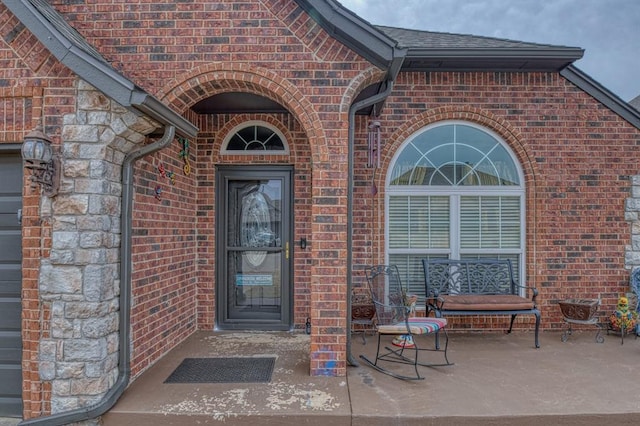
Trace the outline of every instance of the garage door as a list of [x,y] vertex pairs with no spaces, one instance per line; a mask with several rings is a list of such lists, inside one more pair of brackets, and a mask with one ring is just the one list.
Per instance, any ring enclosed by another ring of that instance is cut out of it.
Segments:
[[21,228],[19,213],[22,206],[22,163],[19,151],[7,151],[0,148],[0,416],[22,417],[22,411],[21,330]]

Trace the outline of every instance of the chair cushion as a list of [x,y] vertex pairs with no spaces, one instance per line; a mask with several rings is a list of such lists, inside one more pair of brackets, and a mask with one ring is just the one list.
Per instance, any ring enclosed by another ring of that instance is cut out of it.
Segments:
[[463,311],[467,310],[490,311],[523,310],[529,310],[534,308],[534,304],[532,301],[520,296],[504,294],[496,295],[474,295],[458,294],[456,295],[441,295],[439,299],[445,303],[442,306],[444,310],[454,310]]
[[[445,327],[447,323],[446,318],[420,317],[409,318],[409,325],[411,334],[417,334],[415,335],[434,333]],[[387,325],[378,325],[378,332],[382,334],[407,334],[406,322],[399,322],[398,323]]]

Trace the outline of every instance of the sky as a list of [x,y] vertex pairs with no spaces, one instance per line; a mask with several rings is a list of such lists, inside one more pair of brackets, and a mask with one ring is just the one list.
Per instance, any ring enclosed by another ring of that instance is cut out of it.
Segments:
[[627,102],[640,95],[640,0],[337,0],[345,7],[372,24],[430,31],[477,35],[529,42],[581,48],[585,50],[584,57],[573,64],[623,100]]

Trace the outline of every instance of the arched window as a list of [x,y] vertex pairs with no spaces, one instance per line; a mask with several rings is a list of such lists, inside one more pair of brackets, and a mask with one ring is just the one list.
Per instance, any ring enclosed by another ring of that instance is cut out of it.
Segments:
[[512,260],[515,274],[519,278],[524,255],[524,188],[521,169],[509,147],[493,132],[470,123],[460,122],[444,122],[429,126],[412,135],[397,152],[388,173],[386,195],[386,237],[388,261],[398,266],[414,294],[424,295],[424,274],[421,263],[422,258],[477,259],[482,258],[507,258]]
[[256,154],[260,153],[277,154],[288,154],[288,148],[285,138],[279,130],[269,124],[262,122],[247,122],[235,127],[224,140],[222,146],[222,154]]

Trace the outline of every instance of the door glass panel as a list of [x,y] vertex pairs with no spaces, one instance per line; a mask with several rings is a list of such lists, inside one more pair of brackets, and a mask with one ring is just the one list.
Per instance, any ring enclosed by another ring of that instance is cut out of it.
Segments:
[[[251,251],[234,251],[229,253],[229,275],[230,285],[229,310],[231,319],[247,319],[265,317],[263,318],[279,317],[281,305],[281,292],[279,266],[282,254]],[[262,261],[258,267],[254,266],[253,262],[257,257]]]
[[266,179],[264,180],[244,180],[230,181],[228,188],[227,267],[227,310],[229,319],[280,319],[282,308],[282,272],[283,268],[282,247],[283,236],[282,209],[282,179]]

